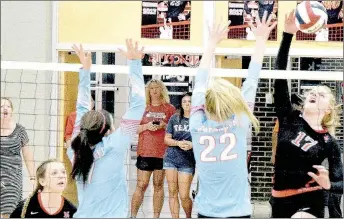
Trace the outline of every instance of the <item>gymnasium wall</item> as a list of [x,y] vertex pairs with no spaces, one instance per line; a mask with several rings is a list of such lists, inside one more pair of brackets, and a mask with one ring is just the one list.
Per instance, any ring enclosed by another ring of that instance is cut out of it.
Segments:
[[[48,158],[49,154],[50,126],[51,121],[50,106],[58,101],[51,100],[51,84],[51,72],[45,72],[13,70],[5,70],[1,69],[1,97],[5,96],[11,98],[14,106],[14,119],[25,127],[29,137],[29,147],[34,153],[34,158],[36,166]],[[51,62],[52,60],[51,54],[52,2],[46,1],[27,2],[23,1],[1,1],[1,61],[20,61]],[[24,198],[33,190],[33,185],[29,182],[29,178],[25,164],[23,164]]]
[[92,44],[123,44],[126,37],[139,40],[142,45],[157,45],[180,46],[201,46],[203,38],[201,37],[203,32],[203,2],[199,1],[192,2],[191,36],[190,40],[169,40],[147,39],[141,39],[141,1],[122,1],[80,2],[67,1],[58,3],[58,43],[69,43],[76,42]]
[[[141,39],[141,1],[116,1],[104,2],[90,1],[84,2],[68,1],[58,2],[58,43],[73,43],[78,42],[88,44],[123,44],[125,38],[130,37],[141,42],[142,45],[181,46],[202,46],[203,42],[203,1],[194,1],[192,4],[192,10],[190,40],[172,40],[150,39]],[[268,47],[278,47],[284,26],[284,17],[285,13],[296,7],[296,1],[278,1],[278,36],[277,41],[268,42]],[[343,46],[341,42],[334,42],[330,43],[324,42],[309,43],[306,41],[293,42],[293,47],[300,48],[312,48],[337,49]],[[224,40],[218,47],[235,48],[252,48],[255,41],[237,40]],[[220,21],[221,17],[227,20],[228,14],[228,1],[218,1],[215,3],[216,13],[216,19]]]

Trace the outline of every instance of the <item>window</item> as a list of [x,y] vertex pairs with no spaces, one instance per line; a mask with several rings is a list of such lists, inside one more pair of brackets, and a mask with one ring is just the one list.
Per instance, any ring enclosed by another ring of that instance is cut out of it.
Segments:
[[[102,64],[105,65],[115,65],[115,53],[102,53]],[[115,84],[115,75],[111,73],[104,73],[103,71],[102,75],[102,79],[101,83],[105,85]]]

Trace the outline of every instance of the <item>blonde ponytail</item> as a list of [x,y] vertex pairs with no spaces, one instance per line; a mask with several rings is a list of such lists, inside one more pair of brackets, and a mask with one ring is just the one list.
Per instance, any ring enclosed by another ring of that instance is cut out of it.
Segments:
[[255,129],[255,132],[258,133],[260,128],[258,119],[256,118],[246,102],[243,98],[242,94],[240,89],[229,82],[223,79],[219,78],[212,78],[209,84],[208,90],[206,92],[206,109],[209,114],[216,117],[220,121],[224,121],[228,119],[233,115],[242,115],[242,114],[246,115],[251,122]]

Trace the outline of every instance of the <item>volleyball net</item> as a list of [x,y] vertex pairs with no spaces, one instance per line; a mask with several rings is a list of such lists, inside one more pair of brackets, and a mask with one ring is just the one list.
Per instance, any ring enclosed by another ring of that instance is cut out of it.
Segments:
[[[36,166],[48,158],[56,158],[63,159],[67,167],[67,171],[71,171],[71,165],[66,155],[65,143],[66,121],[68,116],[75,111],[77,93],[79,64],[1,61],[1,97],[9,97],[13,103],[15,120],[26,128],[29,138],[29,147],[34,151],[34,161]],[[249,140],[252,153],[251,157],[252,199],[260,199],[261,190],[265,189],[272,180],[273,169],[267,166],[262,170],[258,163],[262,160],[268,160],[271,156],[271,134],[273,129],[275,117],[272,103],[267,103],[266,93],[273,93],[273,78],[288,79],[290,83],[291,93],[297,94],[319,83],[325,84],[331,87],[336,95],[337,101],[341,103],[343,99],[342,74],[343,64],[340,58],[322,58],[320,65],[316,59],[309,60],[299,57],[290,58],[290,69],[283,71],[273,69],[275,57],[264,57],[263,68],[258,86],[255,108],[255,114],[261,123],[262,133]],[[115,126],[118,125],[128,106],[130,88],[127,76],[129,69],[127,65],[99,65],[93,64],[91,70],[92,74],[105,75],[111,78],[111,83],[105,84],[99,83],[91,76],[91,91],[96,110],[104,109],[110,112],[115,118]],[[168,76],[186,76],[180,78],[189,78],[187,82],[191,83],[190,90],[192,90],[193,79],[198,68],[178,67],[143,66],[143,72],[145,76],[161,78]],[[129,195],[132,196],[136,185],[136,151],[137,139],[135,139],[127,154],[127,179],[129,187]],[[247,75],[247,69],[250,57],[239,57],[242,61],[242,69],[230,69],[216,68],[212,69],[212,75],[227,78],[238,78],[243,81]],[[153,189],[149,188],[146,193],[143,206],[140,210],[138,217],[151,217],[153,213],[152,205]],[[73,202],[77,200],[74,182],[69,182],[65,195]],[[164,185],[165,193],[165,202],[162,214],[170,218],[170,212],[168,206],[168,192],[166,181]],[[24,198],[33,190],[26,173],[24,176]],[[174,94],[172,88],[180,85],[187,81],[179,82],[165,82],[170,92],[170,96]],[[343,143],[343,128],[339,128],[337,138]],[[267,185],[258,184],[257,178],[266,178]],[[197,176],[195,176],[191,191],[195,189]],[[343,124],[343,116],[340,123]]]
[[332,41],[343,42],[343,23],[338,23],[334,24],[330,24],[326,25],[326,28],[325,28],[318,33],[311,34],[307,34],[300,31],[299,30],[296,34],[296,40],[303,41]]

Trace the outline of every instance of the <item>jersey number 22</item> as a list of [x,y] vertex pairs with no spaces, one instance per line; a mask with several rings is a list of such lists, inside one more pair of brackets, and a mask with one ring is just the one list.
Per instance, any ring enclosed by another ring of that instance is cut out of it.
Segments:
[[[230,153],[233,148],[235,147],[236,143],[236,136],[232,133],[227,133],[222,135],[221,135],[219,140],[220,144],[226,144],[226,146],[222,152],[221,153],[219,161],[226,161],[230,160],[235,159],[239,156],[236,153],[232,154]],[[216,146],[216,142],[215,137],[211,136],[202,136],[200,139],[199,143],[202,145],[206,145],[206,147],[201,153],[201,161],[206,162],[214,162],[218,161],[218,157],[214,156],[209,156],[209,154],[213,151]]]

